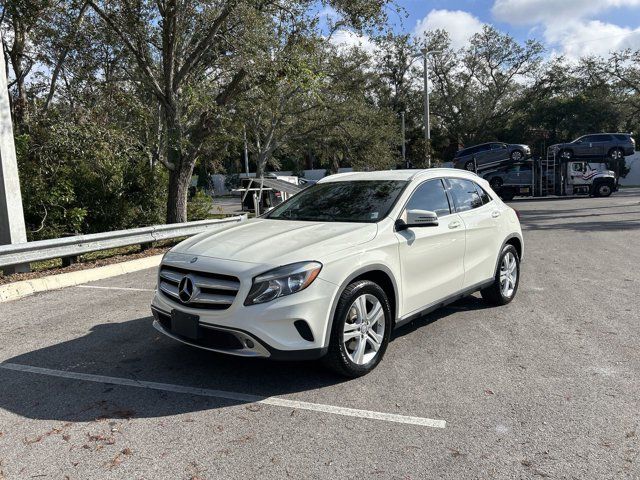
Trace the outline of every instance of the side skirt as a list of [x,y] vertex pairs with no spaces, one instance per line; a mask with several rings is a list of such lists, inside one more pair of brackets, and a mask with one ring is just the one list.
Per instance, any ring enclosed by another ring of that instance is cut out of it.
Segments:
[[394,328],[398,328],[420,317],[459,300],[493,284],[494,278],[490,279],[467,288],[444,299],[435,302],[415,312],[409,314],[396,320]]

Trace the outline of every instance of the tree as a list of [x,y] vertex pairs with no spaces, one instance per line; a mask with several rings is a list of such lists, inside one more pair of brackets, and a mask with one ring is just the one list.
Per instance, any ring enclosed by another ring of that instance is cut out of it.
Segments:
[[[240,94],[259,84],[270,75],[274,51],[264,48],[272,43],[264,40],[275,33],[287,45],[296,45],[313,23],[308,14],[309,1],[248,0],[202,1],[172,0],[141,0],[133,4],[127,1],[88,0],[89,4],[126,48],[135,65],[131,75],[145,93],[154,97],[160,105],[166,146],[160,160],[169,171],[169,189],[167,205],[167,222],[185,221],[187,190],[195,164],[208,137],[219,129],[225,112]],[[343,13],[349,24],[360,27],[382,18],[383,1],[347,0],[325,2]]]

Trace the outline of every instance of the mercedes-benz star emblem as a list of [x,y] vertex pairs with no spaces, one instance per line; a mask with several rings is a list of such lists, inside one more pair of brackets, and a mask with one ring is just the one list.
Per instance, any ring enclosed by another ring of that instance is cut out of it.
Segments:
[[181,280],[178,286],[178,295],[180,299],[183,303],[189,303],[193,296],[195,288],[194,283],[191,277],[185,275]]

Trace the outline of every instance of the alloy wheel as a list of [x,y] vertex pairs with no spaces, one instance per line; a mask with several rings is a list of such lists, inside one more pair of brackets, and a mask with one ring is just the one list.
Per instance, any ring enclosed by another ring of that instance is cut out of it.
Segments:
[[509,299],[514,293],[517,281],[518,273],[517,262],[515,256],[512,252],[507,252],[502,259],[500,271],[500,289],[503,296]]
[[345,350],[350,360],[357,365],[365,365],[376,357],[384,339],[385,327],[384,309],[378,298],[370,294],[363,294],[356,298],[348,311],[343,330],[343,339]]

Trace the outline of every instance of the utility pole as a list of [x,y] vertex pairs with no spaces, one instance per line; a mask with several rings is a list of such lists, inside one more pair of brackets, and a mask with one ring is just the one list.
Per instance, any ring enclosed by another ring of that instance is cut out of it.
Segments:
[[246,125],[243,125],[243,129],[244,151],[244,157],[245,171],[248,177],[250,172],[249,171],[248,147],[247,140],[246,129]]
[[405,168],[409,168],[409,166],[406,157],[406,150],[405,129],[405,113],[403,110],[401,113],[401,119],[402,141],[402,157]]
[[426,48],[422,48],[421,51],[423,58],[423,66],[424,76],[423,80],[424,84],[424,120],[425,130],[424,134],[425,138],[425,155],[428,169],[431,167],[431,141],[430,118],[430,109],[428,83],[428,56],[431,54],[438,54],[442,52],[438,51],[430,51]]
[[[5,60],[4,55],[0,55],[0,245],[7,244],[23,243],[27,241],[21,193],[15,149],[7,83]],[[21,265],[9,268],[4,268],[4,273],[24,272],[29,270],[29,265]]]

